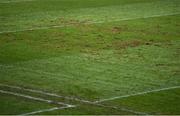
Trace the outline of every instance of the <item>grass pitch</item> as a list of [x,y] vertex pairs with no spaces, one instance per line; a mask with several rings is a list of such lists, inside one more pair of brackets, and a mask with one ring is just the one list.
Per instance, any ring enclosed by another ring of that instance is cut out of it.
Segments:
[[0,96],[0,114],[95,114],[180,114],[180,78],[179,80],[180,72],[180,39],[180,1],[178,0],[81,0],[0,0]]

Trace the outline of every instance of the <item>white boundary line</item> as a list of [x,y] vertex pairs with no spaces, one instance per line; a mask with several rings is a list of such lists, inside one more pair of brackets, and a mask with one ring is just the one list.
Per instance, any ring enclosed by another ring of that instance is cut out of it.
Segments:
[[[48,109],[44,109],[40,110],[27,113],[23,114],[20,115],[31,115],[39,113],[52,111],[57,110],[69,108],[76,107],[76,105],[71,105],[60,102],[55,102],[51,100],[47,100],[42,98],[29,96],[29,95],[20,94],[15,92],[6,91],[2,90],[0,90],[0,93],[8,94],[16,96],[25,98],[37,101],[45,102],[49,104],[54,104],[52,103],[60,105],[65,105],[62,107],[56,107]],[[1,87],[2,85],[10,88],[19,89],[24,89],[16,86],[11,86],[0,84]],[[30,91],[33,92],[38,92],[39,94],[39,91],[42,95],[42,91],[27,89],[25,89]]]
[[180,88],[180,86],[173,86],[175,87],[170,87],[158,89],[153,90],[149,91],[141,92],[133,94],[126,95],[114,97],[105,99],[103,99],[93,102],[95,103],[99,103],[107,101],[109,101],[117,99],[121,99],[130,97],[135,96],[142,95],[150,93],[158,92],[172,89]]
[[[52,93],[50,93],[46,92],[46,93],[43,91],[31,89],[27,89],[17,86],[15,86],[3,84],[0,83],[0,86],[2,86],[10,88],[23,90],[36,93],[40,93],[40,94],[52,96],[57,97],[61,97],[67,99],[69,99],[82,102],[98,106],[108,108],[118,109],[122,111],[130,112],[134,114],[147,114],[143,112],[139,112],[124,108],[120,108],[109,106],[107,106],[100,104],[95,103],[90,101],[77,99],[78,98],[72,98],[60,96],[56,94]],[[46,109],[38,111],[35,111],[35,113],[42,113],[40,112],[52,111],[50,110],[54,108],[52,108],[50,109]],[[64,107],[65,108],[72,107],[76,107],[77,105],[76,106],[70,105],[66,107]],[[57,111],[59,109],[58,107]],[[62,107],[59,108],[63,108],[63,107]],[[33,111],[32,113],[34,113]]]
[[140,17],[139,16],[134,18],[124,18],[111,21],[100,21],[89,23],[86,24],[93,24],[106,23],[114,22],[123,21],[134,20],[139,19],[143,19],[152,18],[159,17],[166,16],[179,15],[180,13],[168,13],[166,14],[160,14],[148,16],[144,16]]
[[[58,95],[54,93],[49,93],[44,91],[31,89],[28,89],[16,86],[9,85],[3,84],[0,83],[0,86],[5,86],[11,88],[20,89],[31,92],[38,93],[46,95],[51,96],[62,98],[69,99],[69,100],[73,100],[86,103],[91,103],[92,105],[93,101],[91,101],[80,99],[73,97],[67,97]],[[26,71],[40,74],[49,75],[58,77],[59,76],[63,76],[69,78],[69,76],[67,75],[55,74],[47,72],[34,70],[22,67],[18,67],[19,69],[26,70]],[[10,68],[16,68],[16,66],[10,65],[4,65],[0,64],[0,66]]]
[[[71,100],[79,101],[81,102],[93,104],[96,103],[100,103],[106,101],[108,101],[116,99],[120,99],[133,96],[141,95],[149,93],[157,92],[167,90],[176,88],[180,88],[180,86],[169,87],[158,89],[147,91],[137,93],[133,94],[118,96],[110,98],[97,100],[98,101],[90,101],[76,98],[70,97],[61,96],[54,93],[49,93],[44,91],[29,89],[22,88],[17,86],[14,86],[3,84],[0,83],[0,86],[5,86],[11,88],[22,89],[26,91],[28,91],[36,93],[40,93],[42,94],[56,97],[63,98]],[[12,68],[15,66],[6,66],[4,67]],[[44,74],[50,74],[45,72],[44,72]],[[29,71],[29,70],[29,69],[24,68],[28,71]],[[5,65],[0,65],[0,66],[4,66]],[[31,71],[32,71],[34,70],[30,70]],[[22,69],[24,69],[23,67]],[[56,76],[58,76],[57,74]]]
[[38,113],[51,112],[49,111],[60,110],[70,108],[77,107],[75,106],[67,106],[65,107],[52,107],[54,108],[40,110],[27,113],[23,114],[21,114],[22,116],[27,115],[33,115]]
[[122,111],[129,112],[134,114],[143,115],[148,115],[148,114],[144,112],[140,112],[136,111],[130,109],[124,108],[113,106],[108,106],[101,104],[94,103],[94,105],[106,108],[111,108]]
[[21,94],[14,92],[7,91],[1,90],[0,89],[0,93],[8,94],[16,96],[25,98],[37,101],[45,102],[49,104],[55,103],[53,104],[63,105],[71,107],[75,105],[71,105],[60,102],[56,102],[54,101],[41,98],[37,97],[33,97],[28,95]]
[[[145,16],[133,18],[127,18],[121,19],[110,21],[99,21],[95,22],[83,23],[82,24],[94,24],[107,23],[112,22],[125,21],[139,19],[143,19],[156,17],[167,16],[177,15],[180,14],[180,13],[171,13],[167,14],[157,15]],[[28,31],[41,30],[55,28],[60,28],[70,26],[72,26],[72,24],[70,25],[62,25],[50,26],[46,26],[37,28],[33,28],[21,30],[9,31],[1,31],[0,34],[7,33],[12,33],[21,32]],[[82,22],[78,23],[76,24],[81,24],[81,23]]]
[[[149,91],[141,92],[133,94],[132,94],[121,96],[114,97],[106,99],[103,99],[96,101],[93,102],[85,100],[74,98],[61,96],[54,93],[49,93],[44,91],[29,89],[24,88],[16,86],[14,86],[3,84],[0,83],[0,86],[5,86],[10,88],[19,89],[20,89],[31,92],[38,93],[51,96],[58,97],[62,97],[66,99],[74,100],[86,103],[89,103],[90,104],[99,106],[112,108],[119,109],[118,107],[105,106],[101,104],[98,104],[106,101],[125,98],[133,96],[141,95],[149,93],[157,92],[171,89],[180,88],[180,86],[169,87],[165,88],[157,89]],[[120,108],[121,111],[125,111],[130,112],[136,114],[143,114],[141,115],[148,114],[143,112],[134,111],[130,109],[122,108]],[[11,67],[11,68],[15,66],[9,66],[7,67]]]
[[39,90],[30,89],[22,88],[23,87],[9,85],[3,84],[0,83],[0,86],[3,86],[11,88],[18,89],[31,92],[35,93],[39,93],[45,95],[56,97],[61,98],[65,98],[66,99],[78,101],[86,103],[93,103],[93,102],[86,100],[76,98],[70,97],[61,96],[54,93],[51,93]]

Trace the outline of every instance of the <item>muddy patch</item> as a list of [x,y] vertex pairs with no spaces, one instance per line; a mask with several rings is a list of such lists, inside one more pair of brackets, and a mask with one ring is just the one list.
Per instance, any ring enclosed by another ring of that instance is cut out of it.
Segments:
[[67,25],[78,25],[87,24],[91,21],[87,20],[84,20],[82,21],[74,19],[58,18],[60,19],[58,19],[54,22],[59,22],[60,24]]
[[112,33],[115,34],[120,34],[122,32],[122,28],[120,27],[113,27],[111,30]]
[[153,43],[149,42],[145,42],[140,40],[130,40],[126,41],[117,41],[113,42],[113,47],[116,47],[114,48],[118,50],[119,49],[125,49],[129,47],[137,47],[143,45],[150,45]]

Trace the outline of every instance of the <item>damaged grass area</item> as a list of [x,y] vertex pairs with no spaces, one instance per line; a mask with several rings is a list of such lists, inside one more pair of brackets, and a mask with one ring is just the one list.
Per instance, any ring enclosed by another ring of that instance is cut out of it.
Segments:
[[[42,114],[54,114],[52,115],[67,114],[92,114],[90,115],[105,114],[139,114],[136,112],[144,112],[150,114],[179,114],[179,88],[173,91],[162,93],[152,94],[121,99],[112,100],[112,99],[134,94],[171,87],[179,87],[180,83],[180,39],[180,29],[179,0],[82,0],[36,0],[25,2],[27,0],[16,0],[17,2],[10,2],[8,3],[0,3],[2,10],[0,20],[0,84],[4,84],[44,91],[54,93],[61,96],[75,98],[92,102],[97,101],[108,107],[100,107],[93,104],[81,103],[73,100],[57,98],[53,96],[50,97],[43,94],[39,94],[5,87],[0,87],[1,92],[0,97],[0,114],[19,114],[31,111],[44,109],[49,109],[49,105],[29,100],[18,98],[23,94],[53,100],[51,103],[61,102],[76,105],[78,107],[48,112],[42,112]],[[11,96],[13,91],[19,93],[19,97]],[[118,110],[108,106],[117,106]],[[12,91],[8,96],[6,91]],[[121,110],[125,108],[130,110]],[[7,0],[0,0],[2,2]]]
[[[153,46],[166,47],[171,45],[174,40],[175,42],[178,38],[179,28],[177,20],[179,18],[179,14],[175,16],[167,16],[158,18],[140,19],[129,21],[123,21],[119,22],[107,23],[102,26],[101,24],[81,24],[65,27],[53,29],[39,30],[21,32],[13,33],[5,33],[0,35],[1,39],[0,41],[1,47],[0,51],[1,55],[0,56],[1,62],[9,62],[10,58],[12,61],[21,60],[26,60],[35,58],[40,58],[50,56],[57,56],[62,53],[80,53],[97,54],[105,50],[111,50],[120,51],[124,50],[128,48],[132,48],[144,46]],[[78,22],[76,21],[71,21],[72,24]],[[69,23],[68,21],[64,23]]]

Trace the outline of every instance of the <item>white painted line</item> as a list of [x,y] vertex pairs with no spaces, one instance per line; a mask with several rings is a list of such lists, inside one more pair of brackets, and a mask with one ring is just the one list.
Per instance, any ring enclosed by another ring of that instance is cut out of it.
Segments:
[[53,93],[50,93],[43,91],[31,89],[28,89],[17,86],[8,85],[4,84],[0,84],[0,86],[2,86],[10,88],[23,90],[35,93],[39,93],[45,95],[53,96],[58,97],[62,97],[64,96],[60,96]]
[[55,108],[46,109],[35,111],[23,114],[22,114],[19,116],[23,115],[21,116],[27,115],[31,115],[39,113],[48,112],[56,110],[58,110],[58,107],[53,107]]
[[[93,102],[88,101],[84,100],[82,100],[74,98],[75,99],[71,98],[73,100],[82,102],[98,106],[103,107],[116,109],[120,109],[118,110],[129,112],[135,114],[144,114],[142,115],[146,114],[148,113],[134,111],[129,109],[124,108],[120,108],[109,106],[107,106]],[[20,89],[31,92],[40,93],[40,94],[52,96],[57,97],[63,97],[61,96],[60,96],[56,94],[52,93],[47,93],[46,91],[46,93],[43,91],[28,89],[27,89],[17,86],[12,86],[4,84],[0,84],[0,86],[2,86],[16,89]],[[69,105],[68,107],[75,107],[73,105]],[[67,99],[68,99],[70,98],[64,97]],[[41,113],[40,111],[39,113]]]
[[57,102],[50,100],[42,99],[44,98],[35,97],[27,95],[17,93],[8,91],[0,90],[0,93],[8,94],[16,96],[25,98],[37,101],[45,102],[49,104],[55,103],[54,104],[69,106],[70,107],[71,106],[72,108],[73,105],[66,104],[61,102]]
[[[39,113],[51,111],[56,110],[68,108],[77,107],[76,105],[72,105],[66,104],[59,102],[55,102],[51,100],[48,100],[40,98],[30,96],[26,95],[13,92],[6,91],[2,90],[0,90],[0,93],[8,94],[13,95],[20,97],[21,97],[33,100],[38,101],[49,103],[53,103],[61,105],[67,105],[64,107],[55,107],[53,108],[40,110],[28,113],[22,114],[23,115],[30,115]],[[97,106],[99,106],[109,108],[118,109],[122,111],[130,112],[134,114],[147,114],[143,112],[139,112],[124,108],[120,108],[120,109],[116,107],[107,106],[95,103],[91,103],[93,102],[89,103]]]
[[[76,98],[72,98],[56,95],[58,94],[50,93],[38,90],[28,89],[17,86],[15,86],[3,84],[0,83],[0,86],[12,88],[14,89],[18,89],[27,91],[36,93],[40,93],[40,94],[52,96],[57,97],[62,97],[66,99],[69,99],[82,102],[94,105],[103,107],[107,107],[116,109],[120,109],[119,108],[108,106],[104,106],[106,105],[99,104],[85,100],[80,99],[82,100]],[[130,112],[134,114],[145,114],[147,113],[139,112],[135,111],[124,108],[120,108],[121,111],[125,111]],[[73,105],[69,105],[68,107],[75,107]]]
[[[120,108],[121,111],[125,111],[128,112],[139,115],[150,115],[148,113],[136,111],[134,110],[124,108]],[[119,109],[118,107],[117,109]]]
[[[106,21],[99,21],[95,22],[83,23],[82,24],[94,24],[105,23],[116,22],[121,21],[125,21],[139,19],[143,19],[156,17],[167,16],[177,15],[180,14],[180,13],[168,13],[170,14],[166,14],[154,15],[141,17],[129,18],[125,18],[116,20]],[[28,31],[41,30],[55,28],[60,28],[68,26],[73,26],[71,25],[58,25],[54,26],[49,26],[34,28],[26,29],[22,30],[8,31],[1,31],[0,34],[7,33],[12,33],[21,32]],[[80,24],[82,23],[78,23]]]
[[135,96],[142,95],[150,93],[158,92],[168,90],[179,88],[180,88],[180,86],[173,86],[175,87],[170,87],[158,89],[148,91],[142,92],[137,93],[133,94],[126,95],[113,97],[111,98],[103,99],[93,102],[95,103],[99,103],[107,101],[109,101],[117,99],[121,99],[130,97]]
[[117,107],[113,106],[109,106],[101,104],[94,103],[96,104],[93,105],[100,106],[106,108],[113,108],[114,109],[123,111],[128,112],[135,114],[142,115],[148,115],[148,114],[144,112],[140,112],[129,109],[125,108]]
[[[6,86],[7,87],[19,89],[23,89],[23,90],[31,92],[38,93],[42,94],[56,97],[63,98],[71,100],[73,100],[86,103],[94,103],[91,101],[80,99],[73,97],[67,97],[58,95],[54,93],[50,93],[43,91],[38,90],[28,89],[16,86],[14,86],[3,84],[0,83],[1,86]],[[54,77],[55,75],[55,77],[60,76],[64,76],[65,77],[72,78],[70,76],[66,75],[64,75],[60,74],[60,75],[47,72],[34,70],[22,67],[17,67],[23,70],[29,71],[35,73],[43,74],[48,75],[50,75]],[[15,66],[11,65],[4,65],[0,64],[0,66],[10,68],[17,68]]]
[[68,106],[64,107],[55,107],[53,108],[40,110],[36,111],[23,114],[20,114],[24,116],[25,115],[32,115],[40,113],[48,112],[56,110],[60,110],[70,108],[77,107],[75,106]]
[[157,15],[145,16],[141,17],[129,18],[124,18],[110,21],[101,21],[90,23],[91,24],[105,23],[115,22],[122,21],[134,20],[139,19],[143,19],[152,18],[165,16],[169,16],[176,15],[180,14],[180,13],[170,13],[168,14],[161,14]]
[[58,95],[54,93],[51,93],[39,90],[30,89],[22,88],[23,87],[9,85],[3,84],[0,83],[0,86],[8,87],[11,88],[18,89],[31,92],[36,93],[37,93],[50,96],[61,98],[65,98],[66,99],[78,101],[86,103],[93,103],[93,102],[86,100],[76,98],[72,97],[67,97]]

